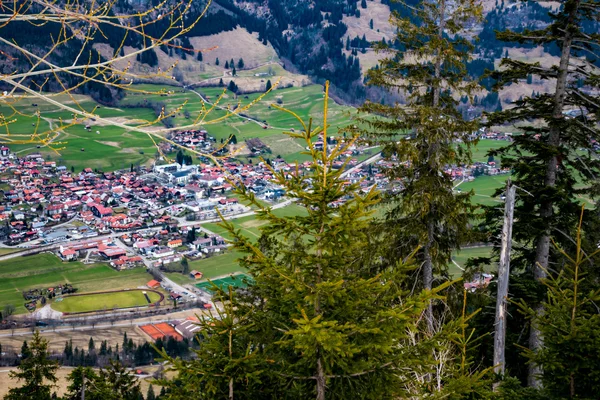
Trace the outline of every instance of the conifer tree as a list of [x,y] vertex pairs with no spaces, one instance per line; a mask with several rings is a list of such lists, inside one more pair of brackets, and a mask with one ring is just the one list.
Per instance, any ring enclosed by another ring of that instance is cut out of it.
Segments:
[[242,58],[241,57],[238,61],[237,65],[238,69],[243,69],[244,67],[244,62]]
[[145,400],[156,400],[156,396],[152,385],[151,384],[148,388],[148,389]]
[[[318,140],[327,141],[327,130],[299,120],[302,129],[287,134],[292,138],[304,141],[312,161],[306,173],[271,170],[274,179],[303,209],[301,215],[280,218],[244,187],[236,185],[238,196],[257,208],[257,217],[267,222],[257,244],[246,238],[227,221],[222,222],[232,235],[234,248],[246,255],[241,261],[253,279],[242,293],[215,289],[224,308],[208,321],[200,321],[203,338],[196,358],[188,361],[170,359],[179,376],[167,383],[171,399],[197,398],[314,398],[321,400],[328,398],[395,399],[422,395],[431,388],[416,376],[422,377],[432,373],[438,362],[432,358],[439,346],[446,348],[449,342],[443,329],[431,337],[421,334],[421,318],[431,298],[440,298],[439,294],[449,283],[428,291],[404,290],[409,265],[398,261],[393,267],[381,265],[379,254],[373,253],[373,241],[386,239],[372,234],[370,209],[379,202],[379,193],[373,188],[361,195],[359,183],[348,184],[342,174],[343,168],[333,168],[335,161],[357,141],[356,136],[330,149],[317,149],[314,144]],[[326,117],[328,84],[324,96]],[[469,373],[464,369],[464,383],[469,380]],[[439,389],[446,383],[442,379]],[[464,326],[464,319],[457,325]]]
[[272,84],[270,80],[267,80],[266,84],[265,91],[269,91],[272,87]]
[[85,391],[84,398],[90,400],[118,399],[121,400],[138,400],[143,398],[137,378],[119,363],[111,360],[110,364],[108,367],[97,372],[88,367],[79,367],[73,370],[69,376],[69,380],[70,384],[66,398],[69,400],[78,400],[82,398],[82,391]]
[[227,60],[224,66],[225,69],[229,69],[229,63]]
[[525,354],[532,364],[539,367],[543,374],[539,377],[543,385],[542,397],[548,399],[588,399],[597,398],[600,388],[600,378],[597,373],[600,369],[600,316],[595,303],[600,296],[600,290],[595,283],[586,278],[591,277],[583,270],[593,266],[590,262],[600,251],[588,253],[584,250],[582,228],[583,214],[576,232],[574,253],[570,254],[555,244],[557,251],[567,260],[561,271],[553,274],[549,273],[541,282],[547,289],[547,296],[543,303],[544,312],[540,314],[535,307],[522,300],[519,305],[521,311],[531,319],[531,323],[539,329],[544,339],[544,346],[538,350],[534,349],[527,349]]
[[51,400],[51,389],[57,381],[56,372],[58,369],[58,363],[49,359],[48,348],[48,341],[42,338],[38,331],[35,331],[33,336],[26,348],[27,357],[21,359],[21,361],[16,370],[9,373],[10,378],[25,382],[22,386],[10,389],[4,400],[27,400],[31,399],[40,400]]
[[237,93],[238,89],[237,85],[235,83],[233,80],[231,80],[228,85],[228,90],[234,93]]
[[[458,110],[454,96],[469,95],[477,88],[477,84],[468,80],[466,65],[470,58],[471,43],[461,38],[466,22],[481,18],[481,5],[474,0],[460,0],[451,7],[444,0],[438,3],[423,1],[409,8],[413,15],[401,16],[398,12],[393,13],[393,23],[397,29],[396,40],[403,45],[401,51],[379,42],[376,49],[388,55],[381,62],[381,68],[368,70],[368,84],[399,91],[406,96],[406,105],[367,103],[362,109],[387,118],[367,122],[372,127],[367,135],[384,146],[384,153],[396,157],[399,162],[389,173],[391,178],[402,180],[402,190],[395,199],[398,203],[388,214],[384,226],[390,236],[389,262],[395,263],[394,257],[403,258],[417,247],[421,248],[417,256],[422,272],[422,287],[429,289],[433,288],[434,277],[445,274],[453,250],[458,249],[468,236],[468,226],[474,211],[470,201],[471,193],[454,194],[452,178],[447,172],[449,167],[470,162],[469,137],[478,127],[477,121],[465,121]],[[433,332],[433,308],[430,304],[427,319],[429,330]]]
[[218,66],[219,66],[220,62],[218,56],[215,61],[215,65]]
[[[490,115],[490,125],[538,120],[540,124],[522,127],[523,135],[514,135],[512,144],[496,151],[501,157],[502,166],[512,169],[514,183],[530,195],[521,196],[515,207],[514,237],[521,245],[513,266],[539,283],[545,278],[547,270],[561,264],[563,256],[551,248],[550,243],[553,238],[565,249],[572,248],[573,227],[577,225],[579,213],[579,195],[597,195],[600,164],[592,148],[593,141],[600,139],[600,131],[597,124],[600,104],[597,97],[592,94],[600,85],[596,60],[600,46],[597,31],[590,32],[588,27],[597,25],[600,20],[600,3],[589,0],[567,0],[556,13],[550,13],[550,24],[542,29],[498,33],[498,39],[534,46],[554,47],[559,49],[559,61],[548,68],[535,63],[504,58],[501,63],[501,69],[491,75],[498,80],[499,87],[525,81],[531,76],[539,80],[553,81],[550,93],[525,98],[516,102],[513,108]],[[529,345],[532,350],[542,348],[543,342],[535,326],[530,330]],[[540,371],[532,364],[529,374],[530,386],[539,386]],[[494,210],[488,210],[487,222],[492,226],[497,219]],[[590,212],[585,217],[586,224],[594,224],[598,214]],[[543,287],[538,283],[538,293],[543,293]],[[578,180],[582,183],[581,187],[575,186]],[[582,82],[584,87],[578,87],[577,82]],[[587,229],[587,235],[596,233]],[[597,238],[589,242],[597,242]]]
[[203,56],[201,51],[199,51],[197,55],[197,60],[199,61],[203,61]]

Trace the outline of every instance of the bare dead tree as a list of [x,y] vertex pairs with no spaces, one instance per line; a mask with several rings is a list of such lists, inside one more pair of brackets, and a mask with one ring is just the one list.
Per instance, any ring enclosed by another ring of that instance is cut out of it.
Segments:
[[506,314],[510,269],[510,259],[512,235],[512,230],[516,188],[508,179],[506,189],[504,221],[501,240],[501,246],[500,261],[498,269],[498,285],[496,309],[494,343],[494,372],[500,375],[504,375],[505,367],[505,349],[506,327]]

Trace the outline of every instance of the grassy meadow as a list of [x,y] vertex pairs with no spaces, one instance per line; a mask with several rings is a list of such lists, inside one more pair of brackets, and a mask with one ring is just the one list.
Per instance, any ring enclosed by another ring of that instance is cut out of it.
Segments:
[[65,283],[70,283],[81,293],[130,288],[135,288],[144,284],[151,278],[142,267],[118,272],[106,264],[93,264],[85,265],[79,262],[63,262],[53,254],[47,253],[42,253],[37,255],[15,258],[0,262],[0,309],[8,304],[15,305],[17,313],[26,313],[22,292],[29,289],[42,288]]
[[[295,112],[306,122],[310,116],[314,119],[314,126],[323,124],[323,91],[321,85],[275,89],[258,101],[261,93],[237,95],[222,88],[197,88],[197,93],[174,86],[147,84],[138,84],[122,99],[117,107],[101,107],[88,96],[78,95],[71,97],[63,95],[54,96],[56,100],[79,111],[92,112],[100,117],[108,119],[108,124],[100,121],[85,120],[73,113],[59,109],[48,103],[31,103],[31,99],[16,100],[12,106],[20,112],[16,115],[10,107],[0,107],[0,112],[7,116],[12,116],[13,122],[1,129],[23,142],[7,143],[12,151],[20,155],[39,152],[48,160],[53,160],[77,171],[87,167],[108,171],[127,168],[131,165],[150,163],[156,152],[153,142],[147,135],[110,124],[116,123],[134,127],[157,120],[151,108],[130,107],[149,102],[165,104],[167,114],[172,113],[176,127],[185,127],[193,124],[200,125],[219,141],[235,134],[240,146],[247,138],[259,138],[271,148],[273,157],[280,155],[290,162],[307,160],[308,156],[304,155],[305,145],[301,140],[289,138],[281,132],[293,129],[297,130],[301,127],[292,115],[274,108],[271,104],[278,104]],[[333,133],[347,125],[355,109],[329,101],[328,123]],[[34,133],[45,139],[58,135],[50,144],[57,152],[46,146],[28,142],[29,136]],[[205,117],[199,93],[212,103],[219,99],[218,106],[226,109],[215,108]],[[248,120],[231,112],[239,106],[243,107],[254,101],[258,102],[242,114],[257,121]],[[158,132],[165,127],[159,122],[151,128]],[[36,111],[41,111],[41,118],[35,116]],[[244,159],[245,150],[238,154]],[[84,128],[90,124],[90,132]]]
[[147,306],[160,300],[160,294],[150,291],[146,292],[151,302],[149,304],[141,289],[121,292],[92,294],[81,296],[65,296],[62,301],[53,301],[52,308],[57,311],[70,313],[79,312],[87,312],[101,310],[109,310],[115,308],[127,308]]

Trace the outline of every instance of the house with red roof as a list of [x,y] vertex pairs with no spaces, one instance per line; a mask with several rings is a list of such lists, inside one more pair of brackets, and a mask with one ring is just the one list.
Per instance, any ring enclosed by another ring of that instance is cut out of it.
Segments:
[[161,283],[156,280],[151,280],[145,285],[152,289],[154,289],[160,287]]
[[90,209],[95,216],[99,218],[111,216],[113,212],[112,208],[108,207],[105,207],[99,204],[95,203],[91,205]]
[[181,239],[176,239],[168,241],[167,246],[172,249],[175,248],[179,247],[183,245],[183,243]]

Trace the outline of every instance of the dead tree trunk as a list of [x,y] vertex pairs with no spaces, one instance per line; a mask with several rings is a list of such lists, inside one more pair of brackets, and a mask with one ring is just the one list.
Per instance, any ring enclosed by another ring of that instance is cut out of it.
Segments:
[[498,269],[498,284],[496,308],[495,323],[494,346],[494,372],[504,376],[505,366],[505,349],[506,327],[506,313],[508,292],[510,268],[510,259],[512,235],[513,216],[514,212],[515,194],[516,188],[508,179],[506,189],[504,220],[501,241],[500,263]]

